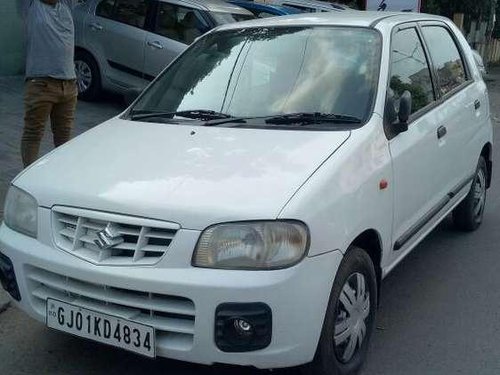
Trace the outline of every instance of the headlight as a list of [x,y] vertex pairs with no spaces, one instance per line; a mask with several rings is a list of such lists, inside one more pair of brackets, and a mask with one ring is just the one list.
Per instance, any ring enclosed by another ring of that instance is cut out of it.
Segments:
[[286,268],[296,264],[305,256],[309,243],[309,233],[307,227],[300,222],[288,221],[269,221],[267,222],[250,222],[219,224],[208,228],[202,233],[193,257],[193,266],[209,268],[228,269],[239,269],[259,270]]
[[35,199],[30,195],[24,191],[14,186],[11,186],[7,194],[5,206],[4,219],[7,226],[14,230],[35,238],[37,235],[37,217],[38,205]]

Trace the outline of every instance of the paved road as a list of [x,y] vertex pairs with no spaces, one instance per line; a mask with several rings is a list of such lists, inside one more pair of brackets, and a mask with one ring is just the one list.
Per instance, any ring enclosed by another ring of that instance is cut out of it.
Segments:
[[[500,242],[500,135],[496,135],[494,188],[490,190],[484,224],[480,230],[472,234],[456,233],[447,220],[438,228],[384,281],[376,332],[373,339],[368,364],[362,375],[431,375],[455,374],[500,375],[500,250],[497,246]],[[221,374],[255,375],[268,373],[253,370],[218,366],[206,367],[165,360],[152,361],[98,344],[81,340],[46,329],[43,325],[31,320],[19,311],[12,307],[0,314],[0,374],[149,374],[198,375]],[[10,178],[20,169],[17,147],[22,115],[19,79],[2,79],[0,83],[0,117],[2,121],[0,128],[0,200]],[[121,105],[115,99],[98,104],[81,103],[79,107],[77,126],[78,134],[121,109]],[[489,83],[495,126],[500,122],[500,80]],[[297,375],[297,370],[281,370],[273,373],[287,375]],[[49,149],[47,142],[44,151]]]

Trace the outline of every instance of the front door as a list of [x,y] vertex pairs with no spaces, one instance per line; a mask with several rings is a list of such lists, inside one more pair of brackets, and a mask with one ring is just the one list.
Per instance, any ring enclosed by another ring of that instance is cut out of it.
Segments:
[[103,72],[111,82],[124,88],[133,87],[139,87],[144,85],[143,71],[144,67],[144,51],[146,36],[145,26],[149,3],[147,0],[103,0],[96,5],[95,15],[86,18],[86,23],[88,44],[96,50],[101,68]]
[[396,100],[406,91],[411,91],[413,105],[408,130],[393,137],[389,142],[391,155],[393,160],[394,196],[393,242],[394,246],[393,260],[401,256],[414,241],[415,235],[422,226],[443,204],[448,192],[448,180],[447,165],[444,161],[446,151],[438,136],[439,120],[431,70],[420,36],[415,25],[405,25],[404,29],[399,28],[393,35],[391,49],[391,70],[390,87]]
[[196,39],[211,28],[199,10],[183,6],[173,0],[169,2],[161,2],[157,3],[156,10],[151,32],[148,32],[146,37],[145,60],[145,72],[149,80],[155,77]]

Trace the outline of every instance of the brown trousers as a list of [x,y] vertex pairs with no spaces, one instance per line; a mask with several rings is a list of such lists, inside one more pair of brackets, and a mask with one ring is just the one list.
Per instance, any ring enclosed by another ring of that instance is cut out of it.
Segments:
[[37,78],[33,79],[27,79],[25,87],[25,107],[24,130],[21,145],[21,152],[24,166],[26,167],[35,161],[38,157],[40,145],[45,129],[46,122],[50,117],[55,148],[70,140],[74,119],[78,92],[75,80],[61,80],[50,78]]

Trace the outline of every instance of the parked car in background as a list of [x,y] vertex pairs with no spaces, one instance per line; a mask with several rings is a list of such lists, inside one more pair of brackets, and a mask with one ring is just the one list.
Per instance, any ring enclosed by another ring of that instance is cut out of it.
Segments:
[[336,11],[340,11],[353,10],[345,5],[337,3],[333,3],[325,1],[311,0],[269,0],[269,3],[289,7],[294,8],[298,10],[303,13],[325,12]]
[[167,0],[89,0],[76,7],[74,13],[76,32],[75,66],[80,98],[90,100],[95,99],[103,89],[123,93],[132,86],[142,88],[199,36],[219,25],[256,18],[251,12],[232,4],[217,0],[187,0],[183,1]]
[[285,15],[301,13],[299,9],[291,7],[257,2],[245,0],[230,0],[229,2],[236,5],[246,9],[253,13],[257,18],[265,18],[269,17]]
[[369,340],[374,329],[381,281],[450,213],[458,230],[473,231],[481,226],[492,169],[492,126],[487,88],[466,40],[450,19],[425,14],[365,12],[332,12],[255,20],[223,26],[197,40],[148,87],[128,110],[50,153],[15,178],[8,191],[0,233],[0,282],[20,309],[51,328],[152,357],[158,356],[205,364],[223,363],[268,368],[304,365],[304,373],[316,375],[355,375],[367,357]]

